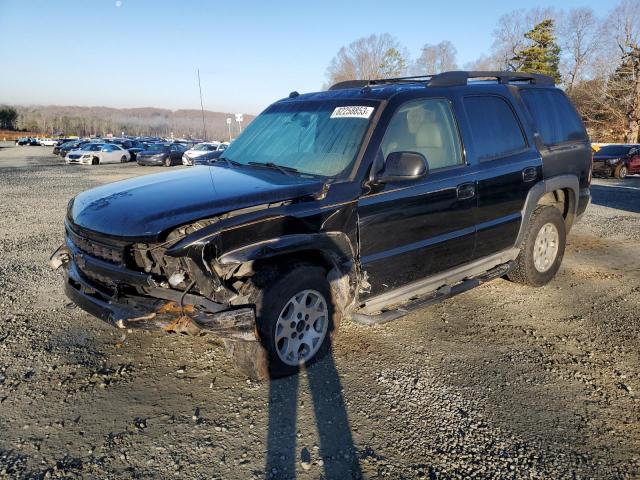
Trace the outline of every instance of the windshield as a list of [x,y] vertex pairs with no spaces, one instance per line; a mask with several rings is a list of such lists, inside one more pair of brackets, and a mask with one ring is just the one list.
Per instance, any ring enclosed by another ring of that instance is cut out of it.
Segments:
[[169,148],[167,147],[169,146],[162,144],[149,144],[147,148],[147,150],[152,151],[161,152]]
[[101,144],[85,144],[82,149],[86,151],[99,151],[105,145]]
[[627,146],[613,145],[608,145],[610,146],[605,146],[600,149],[595,155],[618,155],[622,156],[627,154],[632,147]]
[[193,150],[198,151],[212,151],[216,150],[217,145],[211,144],[206,144],[202,143],[204,144],[199,144],[194,147],[193,146]]
[[293,168],[303,173],[328,177],[337,176],[348,168],[353,162],[373,113],[375,102],[367,104],[355,102],[317,101],[319,102],[287,102],[273,105],[253,120],[237,139],[225,151],[223,157],[242,164],[256,163],[271,164]]

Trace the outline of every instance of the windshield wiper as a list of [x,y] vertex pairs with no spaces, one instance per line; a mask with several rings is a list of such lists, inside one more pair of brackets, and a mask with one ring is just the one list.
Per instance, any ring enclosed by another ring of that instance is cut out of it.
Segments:
[[288,176],[294,176],[291,174],[300,174],[299,170],[293,167],[279,165],[272,162],[267,162],[265,163],[252,161],[247,164],[252,165],[265,167],[278,170],[282,173]]

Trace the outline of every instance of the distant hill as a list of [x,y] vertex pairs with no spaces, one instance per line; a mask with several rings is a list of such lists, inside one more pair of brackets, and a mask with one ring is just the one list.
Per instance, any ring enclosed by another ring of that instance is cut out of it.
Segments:
[[[48,134],[61,132],[67,135],[77,135],[81,136],[114,134],[119,135],[123,132],[129,135],[151,135],[183,137],[203,138],[202,112],[198,110],[171,110],[151,107],[139,108],[121,108],[70,106],[24,106],[14,105],[18,113],[17,125],[19,129]],[[207,140],[228,140],[229,132],[226,119],[231,117],[231,137],[237,137],[238,127],[233,113],[205,111]],[[244,115],[243,128],[255,117],[251,115]]]

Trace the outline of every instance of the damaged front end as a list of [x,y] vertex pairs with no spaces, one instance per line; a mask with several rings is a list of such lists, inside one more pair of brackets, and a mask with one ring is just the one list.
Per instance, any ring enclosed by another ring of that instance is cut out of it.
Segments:
[[67,219],[65,223],[65,244],[58,248],[51,257],[49,264],[54,269],[65,267],[65,293],[70,300],[84,310],[118,328],[135,328],[192,334],[211,333],[223,339],[249,341],[257,341],[254,310],[232,286],[222,280],[224,272],[215,261],[215,245],[211,243],[193,245],[184,250],[171,250],[172,246],[190,234],[217,221],[216,219],[201,221],[181,227],[171,232],[162,243],[133,243],[107,237],[86,230],[74,225]]

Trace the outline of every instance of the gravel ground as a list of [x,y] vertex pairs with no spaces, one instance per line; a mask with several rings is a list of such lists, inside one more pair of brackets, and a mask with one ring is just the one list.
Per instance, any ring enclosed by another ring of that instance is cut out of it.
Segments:
[[222,348],[210,338],[118,331],[77,309],[65,308],[61,276],[46,267],[48,256],[63,240],[62,220],[68,198],[98,184],[161,170],[133,164],[91,167],[66,167],[44,147],[7,147],[0,151],[0,478],[178,478],[235,479],[266,478],[334,479],[351,478],[637,478],[640,474],[639,334],[640,274],[640,177],[594,180],[594,203],[571,233],[563,266],[552,284],[536,290],[498,280],[384,326],[370,328],[344,322],[332,355],[298,377],[263,383],[248,381],[229,367]]

